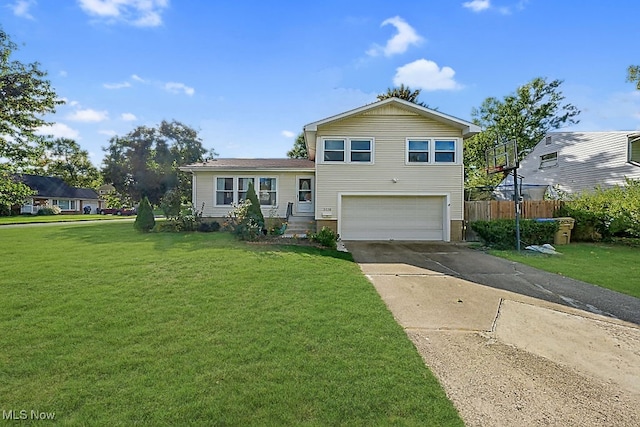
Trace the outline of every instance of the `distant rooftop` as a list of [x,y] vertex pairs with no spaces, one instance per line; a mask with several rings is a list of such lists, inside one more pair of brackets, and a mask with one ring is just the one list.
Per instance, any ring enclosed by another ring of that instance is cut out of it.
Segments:
[[245,159],[239,158],[220,158],[191,164],[181,167],[181,170],[193,168],[218,169],[309,169],[311,170],[315,168],[315,164],[312,160],[304,159],[276,158]]

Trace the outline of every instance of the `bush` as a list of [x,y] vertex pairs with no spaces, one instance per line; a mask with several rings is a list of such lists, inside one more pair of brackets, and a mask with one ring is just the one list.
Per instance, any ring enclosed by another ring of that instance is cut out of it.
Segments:
[[245,240],[252,241],[263,235],[263,226],[256,221],[255,216],[250,213],[250,209],[252,203],[248,198],[235,205],[227,215],[227,220],[224,227],[241,240]]
[[219,231],[220,227],[220,225],[217,221],[214,221],[210,222],[201,222],[199,223],[197,231],[202,232],[214,232]]
[[41,208],[38,210],[36,215],[41,216],[46,216],[57,215],[61,213],[61,209],[57,206],[48,206]]
[[260,226],[261,230],[264,229],[265,221],[263,214],[262,215],[261,207],[252,182],[250,180],[248,189],[246,195],[246,199],[250,202],[247,213],[250,219],[251,219]]
[[[499,219],[488,221],[475,221],[470,224],[473,231],[478,234],[483,243],[496,249],[516,249],[516,235],[515,220],[511,219]],[[535,220],[523,219],[520,222],[520,232],[521,242],[525,245],[539,245],[553,242],[555,232],[559,229],[559,224],[555,221],[539,222]]]
[[144,232],[148,232],[154,228],[155,224],[155,220],[152,208],[147,197],[144,197],[139,206],[136,219],[134,223],[134,228],[139,231]]
[[570,198],[565,207],[557,212],[558,216],[570,216],[576,219],[576,228],[574,233],[576,240],[610,240],[614,237],[640,237],[640,180],[626,179],[626,186],[616,186],[606,189],[599,187],[589,192],[583,192]]
[[[218,223],[216,222],[208,224],[202,222],[202,218],[204,207],[204,203],[202,210],[198,211],[189,202],[189,204],[182,206],[176,217],[172,217],[161,223],[154,228],[154,231],[161,232],[180,232],[203,231],[217,231],[220,227]],[[217,224],[217,227],[213,224]]]
[[310,234],[309,239],[314,242],[318,243],[323,246],[333,249],[337,249],[337,235],[329,228],[325,226],[319,232]]
[[179,217],[182,209],[182,197],[179,190],[176,187],[167,191],[163,196],[160,206],[163,212],[164,216],[168,219]]

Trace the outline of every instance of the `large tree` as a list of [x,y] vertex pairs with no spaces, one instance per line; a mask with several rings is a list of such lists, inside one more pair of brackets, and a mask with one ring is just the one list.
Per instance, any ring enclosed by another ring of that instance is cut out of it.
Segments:
[[102,173],[106,182],[112,183],[118,192],[137,202],[146,196],[152,204],[157,204],[168,189],[177,188],[185,198],[189,198],[191,191],[191,177],[179,171],[178,167],[187,164],[202,161],[207,153],[196,130],[176,120],[170,122],[164,121],[156,128],[141,126],[122,137],[115,136],[110,140],[103,163]]
[[628,67],[627,74],[627,81],[630,82],[635,83],[636,87],[636,89],[640,90],[640,66],[636,65],[633,65]]
[[303,131],[296,137],[293,148],[287,152],[287,157],[297,159],[308,159],[308,154]]
[[88,188],[97,188],[101,183],[102,179],[100,173],[96,167],[90,162],[87,150],[82,150],[78,143],[71,139],[65,138],[58,138],[47,142],[46,167],[46,171],[47,175],[60,177],[68,184],[75,187]]
[[[564,126],[579,123],[577,117],[581,111],[570,103],[564,103],[565,98],[560,90],[562,80],[554,80],[549,82],[544,78],[537,77],[528,83],[521,86],[513,93],[506,96],[501,100],[493,97],[486,98],[480,107],[472,109],[472,116],[473,122],[482,128],[482,132],[476,135],[465,142],[464,158],[467,180],[467,186],[482,183],[482,176],[486,165],[485,154],[486,150],[497,143],[515,139],[518,145],[518,160],[522,159],[543,137],[547,132],[558,129]],[[494,182],[500,177],[493,177]],[[493,180],[489,179],[488,184]]]
[[377,95],[378,102],[393,97],[402,99],[416,104],[425,107],[429,107],[424,103],[419,101],[418,98],[421,92],[421,89],[412,90],[409,86],[405,86],[402,83],[399,87],[387,88],[387,92]]
[[41,128],[51,124],[44,119],[44,115],[55,112],[55,107],[64,102],[59,100],[46,77],[47,73],[41,69],[37,62],[27,64],[11,59],[12,54],[17,50],[17,46],[0,27],[0,204],[6,205],[21,204],[25,197],[32,193],[27,186],[15,181],[14,175],[20,172],[37,170],[40,161],[43,157],[43,145],[44,137],[35,132]]

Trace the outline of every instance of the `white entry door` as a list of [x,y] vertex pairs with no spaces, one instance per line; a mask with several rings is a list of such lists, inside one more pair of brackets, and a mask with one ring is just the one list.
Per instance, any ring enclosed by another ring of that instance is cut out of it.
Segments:
[[309,176],[298,176],[297,179],[297,186],[296,209],[297,213],[310,213],[314,212],[313,177]]

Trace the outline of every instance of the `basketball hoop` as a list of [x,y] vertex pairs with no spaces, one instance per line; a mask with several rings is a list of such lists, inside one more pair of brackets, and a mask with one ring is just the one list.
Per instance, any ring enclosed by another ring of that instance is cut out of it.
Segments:
[[518,168],[517,159],[517,145],[515,140],[511,140],[503,143],[499,143],[492,147],[490,147],[485,151],[486,165],[487,165],[486,170],[488,174],[503,173],[507,173]]

